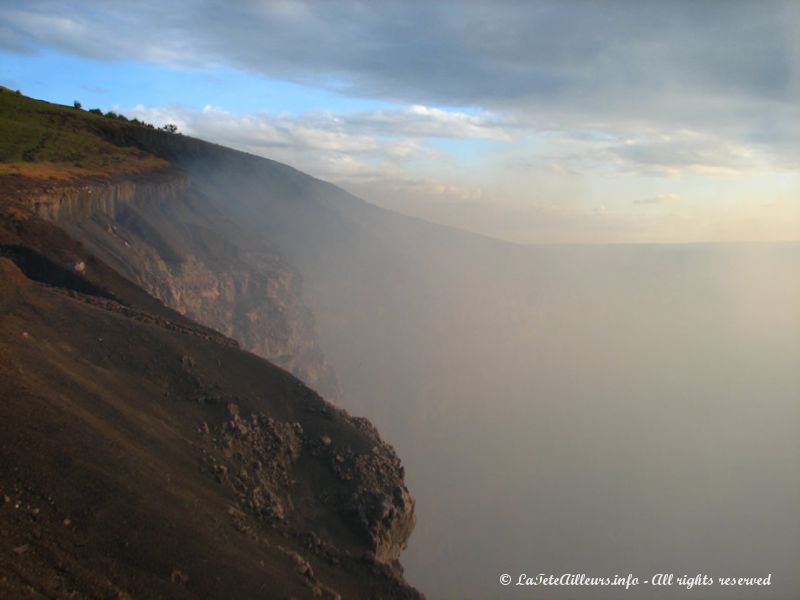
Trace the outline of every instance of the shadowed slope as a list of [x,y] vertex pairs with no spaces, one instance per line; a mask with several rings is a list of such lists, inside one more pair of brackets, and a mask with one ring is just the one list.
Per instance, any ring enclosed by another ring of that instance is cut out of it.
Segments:
[[0,230],[2,285],[0,289],[0,518],[4,553],[0,565],[0,595],[7,597],[234,598],[342,597],[414,598],[418,594],[402,582],[397,559],[413,527],[413,503],[404,487],[399,460],[368,423],[334,408],[289,374],[238,348],[233,342],[166,309],[89,255],[55,227],[16,209],[6,209]]

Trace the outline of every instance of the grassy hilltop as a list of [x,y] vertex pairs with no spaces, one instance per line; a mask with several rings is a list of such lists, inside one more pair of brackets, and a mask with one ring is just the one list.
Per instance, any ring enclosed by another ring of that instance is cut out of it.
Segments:
[[15,174],[38,179],[67,180],[87,176],[107,176],[139,173],[167,167],[167,162],[134,146],[120,146],[110,141],[122,130],[133,126],[152,127],[143,123],[118,119],[72,107],[31,99],[0,85],[0,175]]

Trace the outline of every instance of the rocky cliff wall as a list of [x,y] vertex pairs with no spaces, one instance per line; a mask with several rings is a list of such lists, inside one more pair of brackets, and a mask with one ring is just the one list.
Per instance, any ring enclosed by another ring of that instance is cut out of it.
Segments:
[[136,176],[111,180],[93,179],[70,184],[61,184],[41,187],[29,193],[27,200],[38,215],[51,221],[63,223],[72,223],[90,219],[93,215],[101,214],[114,219],[125,209],[132,205],[147,206],[178,202],[189,186],[189,179],[185,174],[175,171],[166,171],[144,176]]
[[27,191],[26,202],[41,216],[60,225],[99,257],[170,307],[192,319],[239,341],[243,347],[285,368],[329,399],[337,400],[339,394],[337,382],[319,347],[312,314],[302,302],[302,283],[299,275],[268,242],[246,235],[214,208],[214,204],[193,186],[190,178],[180,171],[173,170],[112,180],[85,180],[75,183],[50,185]]

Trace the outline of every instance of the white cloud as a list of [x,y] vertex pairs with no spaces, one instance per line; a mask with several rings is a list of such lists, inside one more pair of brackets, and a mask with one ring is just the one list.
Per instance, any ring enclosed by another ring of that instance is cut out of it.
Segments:
[[676,193],[673,192],[664,194],[656,196],[634,200],[633,203],[640,205],[654,205],[669,204],[677,202],[681,200],[681,196]]
[[356,177],[362,179],[368,174],[374,179],[378,172],[389,173],[396,179],[402,164],[420,158],[436,158],[441,156],[441,150],[434,150],[426,146],[426,138],[511,139],[500,120],[490,115],[471,115],[434,108],[414,106],[391,110],[351,113],[308,113],[300,115],[250,114],[237,115],[210,105],[198,110],[176,107],[146,107],[139,105],[126,111],[117,106],[115,110],[157,125],[176,123],[182,132],[256,154],[288,162],[315,175],[338,181]]
[[776,159],[770,148],[754,143],[734,140],[705,131],[663,129],[638,127],[634,124],[617,124],[614,130],[555,130],[548,132],[544,153],[527,159],[524,164],[539,166],[552,172],[593,173],[608,171],[638,175],[673,178],[697,175],[715,178],[758,175],[766,173],[791,172],[792,163]]

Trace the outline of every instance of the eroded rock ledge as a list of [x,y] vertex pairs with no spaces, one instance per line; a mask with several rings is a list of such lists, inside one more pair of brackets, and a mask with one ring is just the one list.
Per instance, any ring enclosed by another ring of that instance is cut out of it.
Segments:
[[69,182],[38,183],[19,190],[18,196],[40,216],[59,225],[73,237],[84,243],[95,255],[170,307],[190,318],[240,342],[242,347],[284,367],[332,401],[341,395],[335,375],[319,346],[313,316],[302,300],[302,282],[298,272],[287,264],[275,247],[265,240],[248,238],[214,208],[213,203],[194,188],[189,176],[175,168],[145,174],[105,179],[98,178]]

